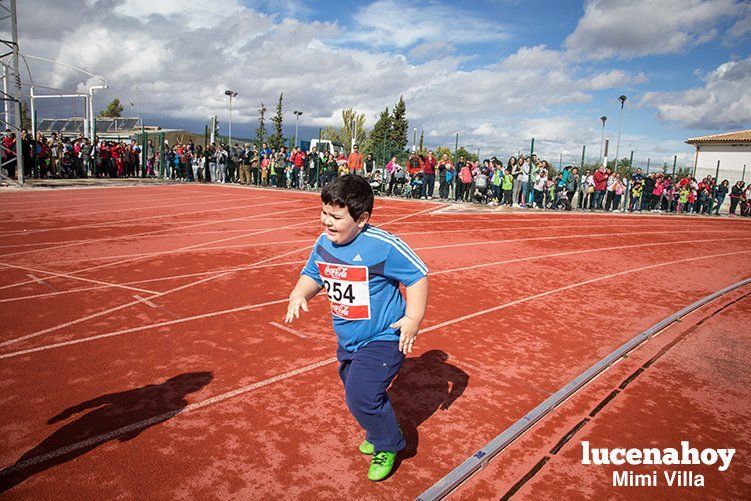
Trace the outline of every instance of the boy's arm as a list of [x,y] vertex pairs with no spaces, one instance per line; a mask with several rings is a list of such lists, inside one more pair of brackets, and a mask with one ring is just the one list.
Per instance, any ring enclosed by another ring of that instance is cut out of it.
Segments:
[[399,345],[399,349],[405,354],[411,353],[413,344],[425,314],[427,304],[429,287],[428,282],[428,275],[424,277],[406,288],[406,294],[407,298],[405,315],[399,320],[390,326],[392,328],[401,330]]
[[285,319],[285,323],[291,323],[295,318],[299,318],[301,307],[304,312],[308,312],[307,302],[318,294],[322,287],[307,275],[301,275],[295,287],[291,293],[289,299],[288,307]]

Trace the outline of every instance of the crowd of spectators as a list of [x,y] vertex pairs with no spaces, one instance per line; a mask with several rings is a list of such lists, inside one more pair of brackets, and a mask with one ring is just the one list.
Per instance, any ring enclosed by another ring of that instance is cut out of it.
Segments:
[[[603,165],[593,170],[567,166],[555,174],[548,161],[534,155],[510,157],[505,164],[495,156],[478,163],[460,156],[456,161],[445,154],[437,159],[431,150],[423,154],[411,153],[402,166],[395,156],[382,168],[377,167],[372,154],[363,155],[355,144],[352,152],[304,150],[298,147],[274,149],[265,144],[211,144],[205,148],[192,142],[156,145],[149,139],[144,152],[136,142],[96,140],[96,145],[82,135],[74,139],[59,136],[53,132],[49,138],[40,133],[33,139],[25,129],[22,133],[22,152],[27,175],[37,178],[58,177],[163,177],[182,182],[233,183],[289,189],[317,190],[338,176],[351,173],[365,176],[378,194],[535,209],[680,213],[718,215],[725,200],[729,196],[729,215],[751,216],[751,187],[739,180],[731,186],[728,180],[718,181],[710,175],[702,179],[656,172],[644,173],[639,168],[625,177]],[[2,140],[2,155],[6,176],[15,177],[15,134],[8,130]]]

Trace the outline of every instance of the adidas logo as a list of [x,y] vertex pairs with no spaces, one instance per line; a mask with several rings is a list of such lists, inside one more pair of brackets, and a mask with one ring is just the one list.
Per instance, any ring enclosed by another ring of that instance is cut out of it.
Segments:
[[362,256],[361,258],[360,254],[357,254],[353,259],[354,262],[361,262],[362,260]]

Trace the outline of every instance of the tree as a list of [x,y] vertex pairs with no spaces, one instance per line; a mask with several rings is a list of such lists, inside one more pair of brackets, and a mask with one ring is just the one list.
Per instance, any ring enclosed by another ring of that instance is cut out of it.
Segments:
[[394,148],[389,138],[389,134],[391,130],[392,119],[388,107],[380,113],[379,117],[372,130],[368,135],[368,139],[365,150],[367,152],[372,153],[379,164],[384,165],[391,156]]
[[267,110],[264,104],[262,102],[258,111],[259,113],[259,117],[258,121],[259,125],[255,131],[257,140],[259,144],[258,143],[259,148],[263,142],[267,134],[265,126],[265,114]]
[[456,156],[457,159],[463,156],[466,160],[474,162],[477,162],[479,158],[478,157],[476,153],[472,153],[465,149],[464,146],[460,146],[457,151]]
[[361,152],[366,151],[366,146],[371,145],[368,141],[368,133],[365,127],[365,117],[364,113],[358,113],[352,108],[342,110],[342,127],[338,129],[332,126],[327,126],[322,135],[323,139],[339,142],[347,149],[351,148],[352,143],[353,121],[354,123],[355,137]]
[[27,129],[31,134],[32,122],[29,113],[29,107],[27,102],[24,99],[21,103],[21,129]]
[[627,175],[630,169],[629,157],[625,157],[617,161],[617,166],[616,164],[616,160],[608,161],[608,166],[611,170],[611,171],[619,173],[623,176]]
[[274,134],[269,139],[270,147],[278,149],[284,145],[285,141],[282,130],[283,120],[283,93],[280,94],[276,109],[276,114],[271,120],[274,126]]
[[448,159],[452,161],[452,164],[454,160],[454,156],[452,151],[449,147],[445,146],[438,146],[435,150],[435,156],[438,160],[442,159],[443,155],[447,155]]
[[119,98],[115,98],[108,105],[105,109],[100,111],[99,116],[102,117],[113,117],[111,118],[121,117],[123,112],[124,108],[120,102]]
[[406,117],[406,104],[402,95],[400,98],[393,111],[391,130],[389,137],[390,140],[397,149],[401,150],[405,150],[409,141],[408,137],[409,123]]

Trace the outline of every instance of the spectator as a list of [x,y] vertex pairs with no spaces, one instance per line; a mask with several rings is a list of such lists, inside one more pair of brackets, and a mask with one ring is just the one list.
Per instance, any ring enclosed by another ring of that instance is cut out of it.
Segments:
[[363,171],[363,156],[359,150],[359,145],[353,145],[353,150],[350,154],[348,158],[348,162],[349,172],[356,175],[362,175]]
[[742,181],[738,181],[732,188],[730,192],[730,208],[729,215],[735,216],[738,205],[741,203],[744,193],[744,189],[745,183]]
[[443,154],[441,159],[437,165],[439,181],[439,199],[443,201],[448,200],[449,190],[449,184],[451,181],[446,177],[449,175],[453,176],[454,166],[447,154]]
[[423,171],[424,175],[422,189],[422,199],[432,199],[433,197],[435,181],[435,173],[436,163],[437,163],[432,151],[429,151],[427,156],[423,164]]

